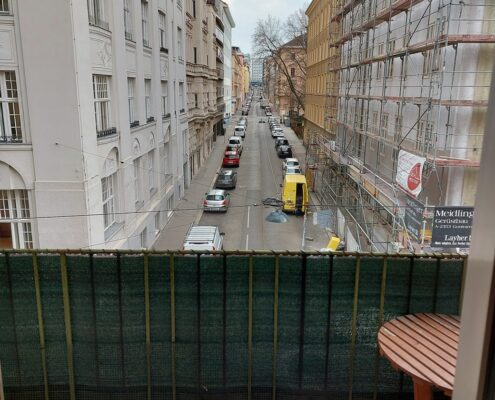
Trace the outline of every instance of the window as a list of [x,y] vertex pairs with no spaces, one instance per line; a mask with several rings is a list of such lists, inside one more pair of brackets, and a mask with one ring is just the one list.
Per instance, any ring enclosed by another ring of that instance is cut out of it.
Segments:
[[376,111],[374,111],[372,115],[372,121],[371,130],[370,128],[371,133],[376,135],[378,131],[378,112]]
[[3,14],[8,14],[10,13],[9,0],[0,0],[0,13]]
[[172,194],[167,200],[167,216],[169,219],[172,215],[174,207],[175,202],[174,199],[174,195]]
[[128,102],[129,116],[129,120],[131,127],[139,125],[139,121],[136,119],[137,115],[135,105],[135,78],[128,78]]
[[159,12],[159,31],[160,49],[161,51],[165,51],[167,47],[166,38],[166,16],[163,12]]
[[291,77],[295,77],[295,68],[291,68],[290,71],[290,75]]
[[152,122],[154,119],[152,109],[151,85],[151,79],[145,79],[145,106],[146,116],[147,122]]
[[168,158],[169,148],[169,144],[167,143],[166,142],[160,150],[160,154],[161,174],[161,184],[162,188],[164,186],[167,179],[171,176],[170,174],[170,170]]
[[151,150],[148,154],[148,166],[147,170],[148,174],[148,185],[150,192],[152,192],[156,191],[155,179],[154,162],[154,150]]
[[18,97],[18,92],[16,80],[16,76],[14,71],[7,71],[3,72],[0,72],[0,103],[1,108],[0,113],[0,143],[22,143],[22,137],[21,118]]
[[148,47],[150,47],[149,29],[149,25],[148,20],[149,20],[148,9],[148,3],[143,1],[141,4],[142,18],[142,28],[143,46]]
[[132,0],[124,0],[124,20],[125,34],[125,38],[128,40],[133,40],[133,26],[132,19],[133,21],[132,14]]
[[168,104],[168,82],[166,81],[162,81],[161,84],[161,97],[162,103],[161,101],[162,111],[162,117],[165,118],[169,116],[170,116]]
[[198,108],[198,94],[194,94],[194,108]]
[[0,239],[2,248],[33,248],[33,242],[29,202],[27,190],[0,190]]
[[192,10],[193,18],[196,18],[196,1],[194,0],[192,0]]
[[134,173],[133,177],[134,183],[135,198],[136,208],[140,208],[143,204],[142,196],[141,175],[141,157],[134,159],[133,166]]
[[87,0],[88,11],[89,23],[90,25],[99,27],[106,30],[109,30],[109,25],[106,20],[105,11],[105,0]]
[[159,234],[160,230],[160,221],[161,213],[159,210],[157,213],[156,211],[154,218],[154,222],[155,236],[157,236]]
[[389,79],[393,77],[393,67],[394,59],[391,57],[389,57],[386,62],[386,67],[387,65],[386,72],[386,78]]
[[140,242],[141,248],[146,248],[147,230],[147,228],[144,228],[140,235]]
[[179,26],[177,29],[177,49],[178,59],[181,60],[183,59],[183,54],[182,35],[182,30]]
[[194,62],[196,65],[197,61],[197,47],[193,47],[193,56]]
[[107,177],[102,178],[101,182],[102,184],[102,200],[103,208],[104,228],[105,230],[112,226],[116,221],[116,192],[117,176],[117,172],[115,172]]
[[108,132],[111,128],[110,102],[109,81],[109,77],[102,75],[93,75],[93,83],[94,101],[96,125],[97,133],[104,135],[115,132]]
[[381,117],[380,130],[380,136],[382,137],[386,137],[388,134],[388,124],[389,114],[387,113],[382,113]]
[[185,110],[184,97],[184,84],[185,83],[181,82],[179,84],[179,104],[181,108],[180,111],[182,114]]

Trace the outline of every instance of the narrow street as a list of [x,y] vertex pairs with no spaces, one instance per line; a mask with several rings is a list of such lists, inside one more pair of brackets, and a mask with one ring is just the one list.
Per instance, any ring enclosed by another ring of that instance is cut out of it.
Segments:
[[[262,199],[269,197],[280,197],[281,185],[283,181],[282,160],[277,156],[268,123],[259,123],[259,119],[267,120],[260,106],[259,97],[254,95],[252,106],[248,118],[248,126],[240,166],[237,170],[238,174],[238,180],[236,189],[231,191],[231,206],[226,214],[203,213],[199,225],[217,225],[224,234],[224,248],[228,250],[264,250],[268,249],[279,250],[300,250],[302,245],[303,225],[304,218],[300,216],[289,215],[289,223],[279,224],[267,222],[264,218],[275,208],[260,206]],[[294,156],[298,158],[301,164],[304,164],[304,147],[299,145],[299,140],[290,128],[284,127],[284,133],[293,147]],[[312,243],[311,250],[322,248],[327,241],[324,237],[322,243]],[[231,135],[234,123],[227,130],[225,141]],[[235,115],[234,121],[238,120],[239,116]],[[216,142],[219,146],[222,139]]]

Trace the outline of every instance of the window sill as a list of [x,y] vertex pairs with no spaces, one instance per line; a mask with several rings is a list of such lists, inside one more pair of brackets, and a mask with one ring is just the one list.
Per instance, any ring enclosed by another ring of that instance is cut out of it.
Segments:
[[134,121],[130,123],[130,128],[134,128],[139,126],[139,121]]
[[169,52],[167,48],[161,47],[160,48],[160,52],[163,53],[168,54]]
[[155,118],[153,117],[148,117],[146,121],[148,122],[146,123],[150,123],[155,122]]
[[104,233],[104,237],[105,241],[107,241],[113,237],[118,231],[120,231],[124,224],[123,222],[115,222],[107,228],[105,229]]
[[117,136],[117,131],[115,127],[114,127],[99,131],[96,132],[97,138],[97,140],[99,140],[112,137]]
[[162,115],[162,120],[165,120],[170,119],[171,115],[172,114],[168,113],[164,115]]

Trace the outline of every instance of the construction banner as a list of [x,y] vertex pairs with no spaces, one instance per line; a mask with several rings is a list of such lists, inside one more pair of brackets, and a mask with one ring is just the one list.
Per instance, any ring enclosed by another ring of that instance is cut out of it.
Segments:
[[422,189],[422,172],[423,166],[426,160],[424,157],[420,157],[400,149],[398,157],[396,181],[401,188],[402,188],[408,193],[416,197],[418,196]]

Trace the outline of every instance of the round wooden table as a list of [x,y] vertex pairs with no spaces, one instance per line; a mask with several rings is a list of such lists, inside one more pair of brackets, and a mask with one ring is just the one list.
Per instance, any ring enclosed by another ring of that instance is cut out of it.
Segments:
[[432,387],[436,387],[442,390],[447,396],[452,396],[458,348],[460,325],[460,320],[458,316],[439,314],[412,314],[399,317],[384,324],[380,329],[378,335],[378,344],[381,355],[388,359],[394,368],[412,377],[414,384],[414,400],[432,400]]

